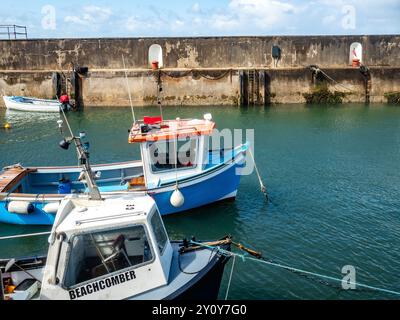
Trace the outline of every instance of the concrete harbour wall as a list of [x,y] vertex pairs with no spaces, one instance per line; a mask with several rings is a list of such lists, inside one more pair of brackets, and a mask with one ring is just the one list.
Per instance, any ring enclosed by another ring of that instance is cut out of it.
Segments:
[[[371,74],[371,102],[385,102],[385,92],[400,91],[400,35],[387,35],[385,36],[336,36],[304,37],[243,37],[112,39],[55,39],[0,41],[0,95],[21,95],[43,97],[53,97],[52,72],[68,71],[71,63],[89,68],[89,73],[83,79],[83,98],[85,106],[121,106],[129,104],[125,82],[121,56],[124,55],[135,106],[152,105],[156,103],[156,83],[157,71],[151,71],[148,56],[149,47],[153,44],[159,44],[163,51],[163,67],[161,77],[163,84],[163,104],[180,105],[206,105],[237,104],[240,100],[240,75],[243,70],[256,70],[265,73],[267,80],[259,90],[263,100],[268,93],[270,103],[304,103],[302,94],[310,91],[313,87],[311,71],[306,66],[317,65],[339,84],[331,82],[329,89],[348,92],[344,101],[363,102],[365,98],[365,86],[363,77],[357,68],[352,68],[349,64],[350,46],[354,41],[362,44],[363,64],[369,67]],[[281,50],[281,58],[276,66],[271,55],[272,45],[278,45]]]

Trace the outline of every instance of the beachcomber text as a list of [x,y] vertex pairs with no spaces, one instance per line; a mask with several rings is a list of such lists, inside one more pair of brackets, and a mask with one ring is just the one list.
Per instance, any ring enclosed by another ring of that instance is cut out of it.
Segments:
[[69,291],[70,299],[73,300],[105,289],[131,280],[136,279],[135,271],[132,270],[104,279],[79,287]]

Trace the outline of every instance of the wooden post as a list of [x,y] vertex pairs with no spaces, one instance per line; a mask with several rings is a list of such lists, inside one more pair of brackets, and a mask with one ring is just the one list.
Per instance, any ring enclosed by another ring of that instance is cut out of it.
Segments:
[[248,97],[248,79],[247,72],[243,70],[241,70],[239,75],[240,83],[240,104],[243,106],[247,106],[249,102]]
[[268,71],[264,70],[264,105],[270,105],[271,103],[271,80],[270,75],[266,72]]

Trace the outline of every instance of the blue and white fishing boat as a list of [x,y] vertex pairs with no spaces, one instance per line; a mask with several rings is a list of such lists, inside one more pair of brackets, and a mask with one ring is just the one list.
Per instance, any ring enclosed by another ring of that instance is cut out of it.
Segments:
[[57,100],[41,99],[29,97],[17,96],[2,96],[7,109],[20,111],[37,112],[60,112],[61,107],[66,111],[69,105],[68,106],[69,99],[66,104]]
[[[133,195],[147,194],[153,197],[162,215],[177,213],[229,198],[235,198],[240,180],[240,171],[246,160],[247,143],[230,149],[209,150],[209,141],[215,125],[209,113],[203,119],[165,120],[145,117],[142,121],[135,121],[129,135],[129,143],[140,143],[141,161],[134,161],[101,165],[92,165],[98,188],[105,198],[120,193]],[[27,168],[18,165],[4,168],[0,175],[0,222],[27,225],[51,225],[62,199],[68,194],[83,194],[88,191],[87,183],[82,176],[82,168],[78,166],[64,167],[43,167]],[[67,149],[70,141],[64,140],[60,145]]]

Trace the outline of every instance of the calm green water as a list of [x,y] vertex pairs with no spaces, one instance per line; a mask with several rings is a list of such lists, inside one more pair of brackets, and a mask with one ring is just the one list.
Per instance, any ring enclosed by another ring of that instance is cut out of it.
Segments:
[[[183,214],[164,218],[171,238],[195,236],[199,239],[210,239],[232,234],[236,240],[263,252],[265,256],[292,266],[341,278],[341,268],[345,265],[354,265],[357,271],[357,281],[376,286],[400,291],[400,221],[400,108],[376,105],[368,107],[357,105],[312,108],[283,105],[269,108],[205,107],[170,107],[164,109],[164,117],[200,117],[207,112],[211,112],[219,128],[255,128],[255,154],[259,168],[268,187],[271,201],[267,204],[260,192],[256,175],[243,176],[236,201],[222,203]],[[283,270],[237,259],[229,299],[392,299],[397,297],[380,293],[339,291],[308,280]],[[23,113],[8,115],[0,110],[0,125],[7,119],[14,126],[11,131],[0,130],[0,166],[20,162],[26,165],[63,165],[76,163],[74,151],[62,151],[58,146],[60,138],[56,122],[58,116],[27,115]],[[131,124],[130,108],[88,109],[83,113],[70,113],[68,117],[74,130],[86,130],[91,146],[91,158],[94,163],[121,161],[139,158],[138,148],[127,143],[127,132]],[[45,238],[2,242],[0,246],[0,256],[15,256],[46,252]],[[0,225],[0,235],[41,231],[49,228]],[[157,114],[157,108],[143,108],[135,110],[138,117]],[[230,269],[228,264],[219,296],[224,297]]]

